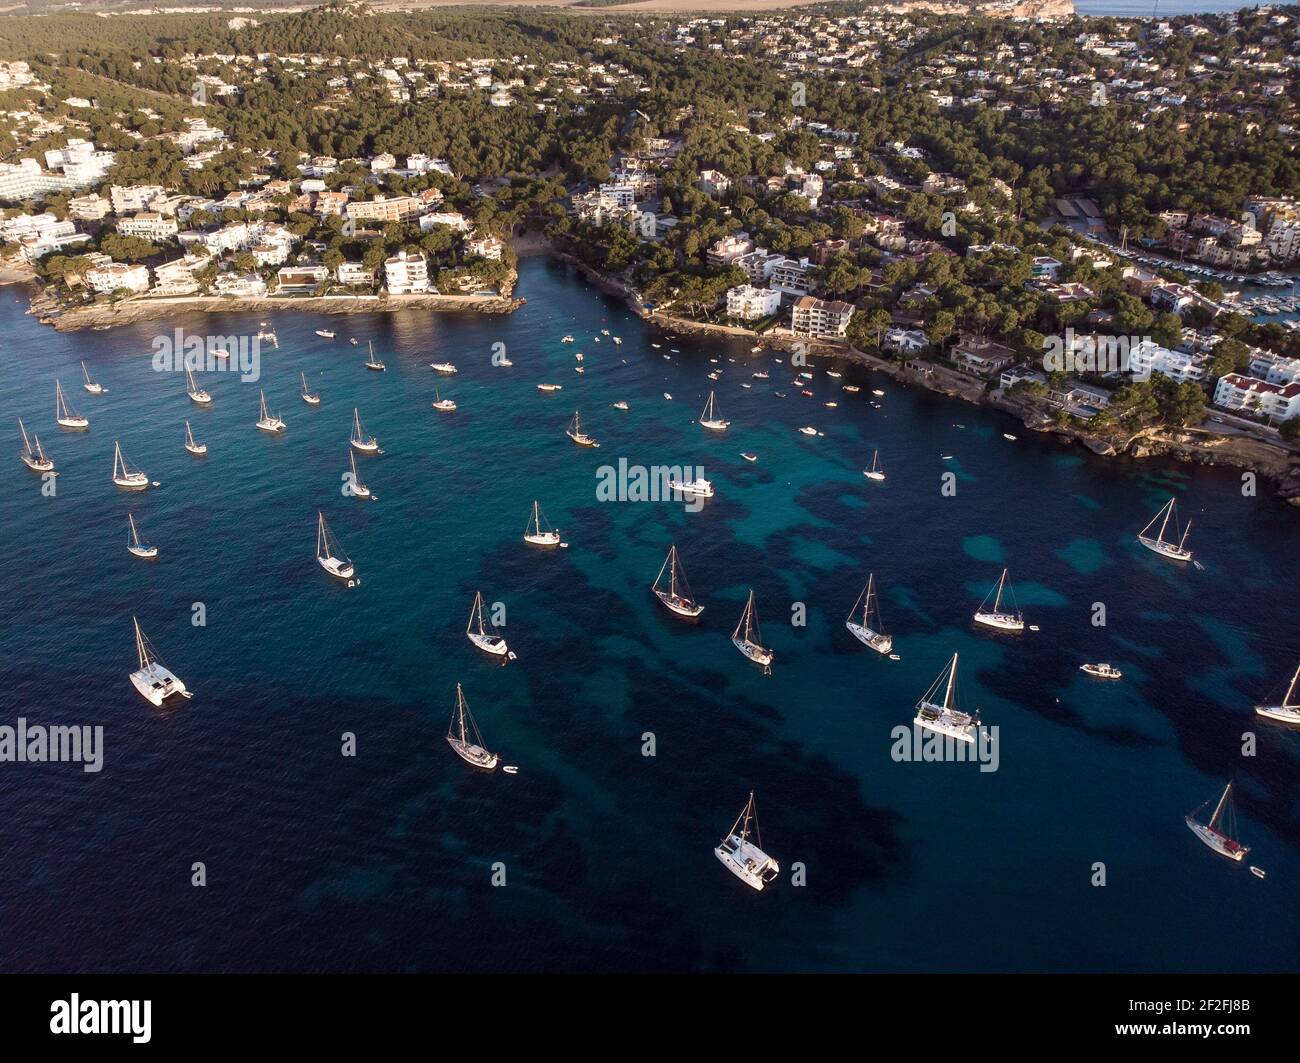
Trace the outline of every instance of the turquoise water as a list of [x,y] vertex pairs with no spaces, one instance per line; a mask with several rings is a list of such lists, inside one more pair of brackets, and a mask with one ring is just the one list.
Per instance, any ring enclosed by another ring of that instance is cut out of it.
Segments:
[[[190,405],[180,376],[151,369],[152,340],[178,327],[219,335],[256,332],[258,315],[201,316],[65,335],[37,325],[17,289],[0,292],[0,422],[36,429],[61,472],[53,499],[16,459],[0,463],[0,532],[11,562],[0,612],[0,722],[104,724],[105,768],[0,763],[0,966],[12,970],[1295,970],[1297,938],[1292,902],[1300,860],[1297,735],[1252,722],[1250,705],[1285,679],[1300,653],[1294,610],[1300,517],[1268,497],[1244,498],[1232,471],[1104,461],[1034,439],[1001,417],[850,369],[836,382],[818,364],[811,400],[790,386],[790,369],[735,342],[665,337],[558,265],[527,259],[519,283],[527,304],[513,315],[272,316],[281,347],[263,352],[259,383],[207,373],[211,409]],[[892,762],[891,736],[953,652],[960,652],[962,698],[1001,730],[1000,768]],[[701,466],[719,493],[695,514],[672,502],[597,502],[596,469],[619,461]],[[783,865],[804,864],[808,884],[750,894],[710,852],[754,788],[765,846]],[[1181,819],[1237,777],[1241,836],[1270,877],[1262,882],[1198,845]],[[197,697],[159,713],[132,690],[132,614]],[[1173,489],[1205,570],[1177,568],[1138,547],[1133,536]],[[459,680],[488,742],[519,774],[475,775],[443,742]],[[968,619],[1005,564],[1035,632],[1015,641],[978,634]],[[883,660],[851,640],[842,622],[872,570],[901,661]],[[673,621],[646,590],[674,540],[705,614],[695,627]],[[463,633],[475,589],[506,608],[505,634],[519,658],[503,668],[475,656]],[[727,642],[751,586],[776,665],[766,678]],[[353,406],[385,451],[357,461],[376,503],[341,494]],[[347,590],[313,563],[318,509],[356,563],[362,585]],[[161,488],[126,496],[108,482],[115,437]],[[571,547],[533,552],[520,539],[534,497]],[[59,431],[51,414],[54,375],[93,425],[87,435]],[[128,509],[161,555],[144,563],[124,551]],[[732,429],[715,437],[694,423],[712,386]],[[256,431],[258,386],[289,426],[281,438]],[[1084,660],[1110,660],[1126,672],[1123,683],[1096,683],[1076,670]],[[576,407],[601,449],[578,450],[562,434]],[[91,397],[77,386],[81,358],[109,393]],[[889,479],[877,486],[860,475],[877,447]],[[210,454],[198,460],[182,448],[185,418]],[[361,368],[368,338],[389,367],[382,375]],[[313,410],[298,399],[300,370],[324,400]],[[430,410],[435,385],[460,405],[453,415]],[[1240,756],[1242,731],[1259,732],[1258,756]],[[432,360],[456,362],[456,378],[435,377]],[[1108,886],[1091,887],[1094,862],[1106,863]],[[190,886],[193,862],[206,864],[207,886]],[[752,360],[773,374],[748,390]],[[504,343],[513,368],[492,365],[495,344]],[[357,756],[340,755],[344,731],[356,734]],[[947,470],[958,472],[956,496],[940,492]],[[1107,627],[1091,625],[1094,602],[1106,605]]]

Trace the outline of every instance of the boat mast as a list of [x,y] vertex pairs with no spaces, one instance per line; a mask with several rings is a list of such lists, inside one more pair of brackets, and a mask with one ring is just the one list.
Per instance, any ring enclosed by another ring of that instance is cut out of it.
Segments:
[[1232,785],[1229,781],[1209,822],[1208,826],[1217,832],[1217,823],[1222,813],[1225,803],[1228,799]]
[[995,613],[1000,613],[1000,607],[1001,597],[1008,571],[1005,567],[998,581],[993,611]]
[[1297,681],[1300,681],[1300,664],[1298,664],[1287,692],[1282,701],[1282,707],[1297,707],[1291,704],[1291,699],[1295,691],[1297,685]]
[[482,616],[482,599],[481,592],[476,591],[476,594],[467,628],[467,633],[471,632],[474,626],[476,617],[478,622],[478,633],[481,635],[485,634]]
[[752,790],[742,815],[743,822],[741,831],[739,836],[742,841],[747,841],[749,830],[749,823],[754,811],[754,794]]
[[954,653],[949,669],[948,681],[945,693],[944,702],[944,710],[951,709],[953,692],[957,671],[958,654]]
[[318,512],[318,532],[316,553],[318,558],[324,556],[328,557],[328,553],[322,555],[322,543],[325,537],[325,525],[323,513]]
[[[113,479],[125,478],[125,463],[120,449],[120,445],[115,439],[115,450],[113,472]],[[119,478],[119,465],[121,468],[121,475]]]
[[1182,551],[1187,537],[1190,531],[1191,523],[1192,523],[1190,519],[1184,530],[1181,538],[1179,542],[1179,550]]
[[1157,542],[1164,543],[1164,535],[1169,519],[1173,512],[1174,504],[1174,500],[1172,496],[1164,510],[1164,519],[1162,523],[1160,531],[1157,537]]
[[134,524],[133,515],[129,513],[128,517],[133,545],[139,546],[139,538],[138,533]]
[[144,637],[137,618],[133,617],[139,665],[141,670],[147,670],[152,663],[149,655]]
[[28,456],[33,456],[33,452],[31,444],[25,431],[25,428],[21,419],[19,419],[20,431],[22,435],[25,450]]
[[465,725],[465,719],[466,707],[461,686],[458,682],[457,687],[457,703],[458,721],[460,736],[460,744],[462,748],[466,747],[468,744]]

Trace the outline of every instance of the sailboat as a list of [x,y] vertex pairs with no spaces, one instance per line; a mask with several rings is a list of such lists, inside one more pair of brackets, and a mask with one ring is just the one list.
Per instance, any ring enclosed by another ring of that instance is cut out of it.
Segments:
[[185,449],[192,454],[198,456],[207,454],[207,444],[196,443],[193,436],[190,424],[187,420],[185,424],[186,437],[185,442]]
[[487,750],[462,691],[461,685],[457,683],[457,704],[449,725],[449,729],[446,737],[453,750],[467,763],[476,768],[491,772],[496,768],[499,762],[499,756]]
[[[684,571],[680,563],[675,544],[673,544],[659,573],[651,588],[656,597],[674,614],[691,619],[698,617],[705,609],[693,599]],[[668,589],[661,589],[659,585],[665,572],[669,572],[670,578]]]
[[[968,743],[974,743],[979,722],[978,713],[971,715],[957,709],[956,688],[958,656],[955,652],[951,660],[918,703],[914,724],[922,729]],[[934,700],[941,687],[943,691],[943,700],[939,702]]]
[[[1179,561],[1192,561],[1193,553],[1184,547],[1191,525],[1190,520],[1175,542],[1164,537],[1172,518],[1176,535],[1178,526],[1175,500],[1172,496],[1169,500],[1138,535],[1138,541],[1145,547],[1162,556]],[[1157,521],[1161,522],[1159,530],[1154,538],[1148,534]]]
[[359,410],[354,407],[354,424],[350,442],[352,448],[363,453],[381,453],[378,443],[375,437],[367,434],[364,430],[359,418]]
[[263,389],[259,389],[260,401],[260,415],[255,427],[272,434],[277,434],[283,432],[285,428],[285,422],[280,418],[269,413]]
[[346,492],[354,496],[373,500],[374,498],[369,488],[361,479],[356,465],[355,452],[349,449],[349,460],[351,477]]
[[756,611],[754,592],[751,588],[746,606],[732,636],[732,642],[745,657],[763,667],[765,674],[770,674],[772,661],[774,657],[773,652],[762,645],[760,631]]
[[195,403],[201,406],[206,406],[211,405],[212,401],[210,394],[205,390],[198,387],[196,384],[191,370],[186,368],[187,393],[188,397]]
[[100,395],[106,393],[106,389],[100,384],[91,380],[85,362],[82,360],[81,365],[83,376],[83,387],[89,394]]
[[583,432],[580,423],[579,413],[576,411],[565,433],[574,443],[582,447],[593,448],[599,447],[599,443],[592,437]]
[[1284,723],[1293,724],[1300,724],[1300,701],[1296,700],[1297,687],[1300,682],[1300,664],[1298,664],[1285,694],[1278,705],[1255,705],[1255,712],[1264,717]]
[[715,393],[711,391],[705,407],[699,419],[699,423],[705,428],[716,431],[725,431],[731,422],[722,419],[718,414]]
[[[1008,588],[1008,570],[1004,568],[996,585],[990,591],[974,615],[974,622],[1000,631],[1013,632],[1022,632],[1025,626],[1022,614],[1014,605],[1014,592]],[[1005,590],[1013,599],[1013,612],[1003,610],[1001,602]],[[991,610],[985,608],[991,595],[994,599]]]
[[301,372],[302,391],[301,396],[304,402],[311,406],[318,406],[321,400],[318,394],[310,392],[305,377],[305,372]]
[[373,345],[371,341],[368,341],[368,345],[369,355],[367,360],[364,364],[365,368],[375,371],[386,371],[384,363],[376,358],[373,351]]
[[889,654],[893,648],[892,636],[884,633],[879,610],[879,597],[874,587],[874,574],[871,573],[865,588],[856,601],[845,623],[848,630],[865,645],[883,655]]
[[44,452],[38,437],[34,432],[30,440],[21,419],[19,421],[20,431],[22,435],[24,448],[20,453],[20,458],[25,465],[34,471],[43,473],[53,471],[55,467],[53,461]]
[[442,412],[452,412],[456,410],[457,406],[454,400],[441,398],[440,389],[435,386],[435,401],[431,404],[433,408]]
[[352,561],[348,558],[330,532],[322,513],[318,512],[318,520],[316,556],[319,564],[326,572],[342,580],[351,581],[356,571]]
[[561,541],[559,530],[553,528],[540,509],[539,503],[535,500],[533,505],[531,518],[526,527],[523,538],[525,542],[535,545],[550,547],[559,545]]
[[[734,874],[753,889],[760,891],[776,879],[780,870],[778,863],[761,849],[761,835],[758,827],[754,795],[752,790],[746,805],[728,833],[715,849],[715,855]],[[750,842],[751,823],[756,841]]]
[[193,697],[184,683],[162,664],[149,640],[143,634],[137,618],[133,618],[139,666],[138,670],[130,674],[129,678],[139,693],[156,707],[161,707],[165,699],[174,694],[178,694],[188,699]]
[[483,601],[481,592],[476,591],[466,631],[468,639],[478,648],[488,654],[498,657],[505,657],[509,651],[506,641],[497,630],[495,624],[485,625],[483,613]]
[[129,527],[128,544],[128,551],[135,556],[142,558],[155,558],[158,553],[158,548],[143,542],[140,538],[132,514],[128,514]]
[[145,473],[131,464],[122,451],[119,443],[115,441],[114,465],[112,479],[117,486],[127,490],[144,490],[150,486],[150,481]]
[[1231,800],[1232,783],[1229,781],[1208,823],[1202,824],[1195,818],[1209,803],[1208,801],[1186,817],[1185,821],[1190,830],[1207,846],[1216,852],[1233,860],[1240,862],[1250,850],[1221,829],[1226,813],[1230,833],[1236,833],[1235,816]]
[[863,474],[865,477],[874,481],[884,481],[886,477],[879,464],[878,449],[873,454],[872,462],[870,468],[865,470]]
[[62,390],[60,381],[56,377],[56,421],[61,427],[78,430],[88,429],[89,423],[87,418],[78,414],[70,407]]

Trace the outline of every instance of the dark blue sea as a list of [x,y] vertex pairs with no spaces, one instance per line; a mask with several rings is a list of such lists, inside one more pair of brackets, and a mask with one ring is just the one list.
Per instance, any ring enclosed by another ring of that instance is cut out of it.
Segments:
[[[812,399],[789,387],[790,369],[738,342],[667,337],[556,263],[524,260],[516,314],[201,315],[63,335],[36,323],[19,288],[0,291],[0,411],[11,453],[0,465],[0,537],[8,563],[0,608],[0,723],[103,725],[104,770],[90,775],[74,764],[0,763],[0,968],[9,971],[1281,971],[1299,967],[1300,735],[1255,720],[1251,705],[1286,682],[1300,654],[1296,609],[1300,514],[1268,496],[1245,497],[1235,470],[1105,460],[1040,439],[1001,416],[846,367],[840,381],[816,364]],[[1000,768],[891,760],[892,734],[955,651],[963,701],[1000,729]],[[254,384],[225,371],[203,375],[213,407],[192,406],[181,375],[152,368],[155,336],[253,334],[261,317],[279,332]],[[622,457],[635,464],[701,465],[718,494],[696,514],[673,502],[597,502],[597,469]],[[774,889],[753,894],[711,852],[753,789],[765,847],[785,869]],[[1232,864],[1199,844],[1182,819],[1235,778],[1246,864]],[[197,696],[157,711],[133,690],[133,617]],[[1140,548],[1133,536],[1172,493],[1194,523],[1189,542],[1205,568],[1178,567]],[[486,740],[519,774],[474,774],[443,740],[460,681]],[[1034,632],[1013,640],[976,633],[969,617],[1005,565]],[[869,572],[875,572],[899,662],[860,647],[842,625]],[[475,589],[507,608],[504,632],[519,659],[501,668],[477,656],[463,634]],[[647,590],[674,540],[705,614],[694,628],[671,619]],[[751,586],[776,666],[766,677],[728,642]],[[353,406],[385,452],[359,461],[374,503],[341,493]],[[318,509],[356,563],[362,585],[347,590],[313,562]],[[60,467],[54,498],[17,459],[20,416]],[[109,482],[114,439],[162,487],[130,496]],[[547,554],[520,539],[535,497],[571,546]],[[85,435],[57,429],[52,413],[55,376],[92,425]],[[695,423],[711,386],[732,428],[716,437]],[[145,563],[125,551],[128,510],[161,554]],[[289,426],[281,438],[256,431],[259,386]],[[562,433],[576,407],[602,448],[580,451]],[[1125,671],[1118,684],[1088,679],[1077,667],[1104,659]],[[889,479],[873,485],[860,472],[878,447]],[[200,460],[182,449],[185,419],[210,452]],[[367,339],[389,367],[382,375],[361,367]],[[324,401],[313,410],[299,400],[301,370]],[[460,404],[454,415],[431,410],[436,385]],[[109,392],[81,390],[79,360]],[[453,379],[431,373],[435,359],[459,365]],[[1256,756],[1242,756],[1243,732],[1258,734]],[[502,343],[514,367],[491,364]]]

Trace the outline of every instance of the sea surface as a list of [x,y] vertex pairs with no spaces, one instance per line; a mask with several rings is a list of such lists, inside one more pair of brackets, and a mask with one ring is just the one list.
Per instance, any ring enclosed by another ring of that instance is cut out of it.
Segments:
[[[1105,460],[1040,439],[1006,418],[848,367],[816,363],[810,399],[790,385],[791,367],[736,341],[668,337],[561,266],[536,257],[523,261],[516,314],[200,315],[64,335],[37,324],[20,289],[0,290],[0,411],[11,453],[0,465],[0,538],[8,561],[0,609],[0,723],[103,725],[104,770],[90,775],[74,764],[0,764],[0,970],[13,971],[1293,971],[1300,967],[1295,899],[1300,869],[1300,736],[1253,718],[1254,701],[1279,692],[1300,657],[1297,604],[1300,515],[1261,491],[1248,497],[1235,470]],[[999,768],[893,760],[892,735],[955,651],[962,702],[1000,730]],[[226,371],[202,374],[213,407],[192,406],[181,375],[152,368],[155,336],[253,334],[262,316],[279,334],[252,383]],[[718,495],[694,513],[677,501],[597,501],[598,469],[623,459],[638,465],[701,465]],[[780,882],[758,895],[729,874],[711,852],[754,790],[764,846],[783,866]],[[1211,853],[1182,820],[1232,779],[1237,779],[1239,835],[1253,850],[1242,866]],[[156,711],[133,690],[133,616],[195,697]],[[1141,548],[1133,536],[1172,494],[1194,522],[1189,542],[1205,568],[1180,567]],[[475,774],[444,742],[459,681],[487,742],[518,774]],[[843,621],[872,571],[901,661],[881,658],[852,640]],[[969,618],[1005,566],[1033,631],[1012,639],[977,633]],[[475,590],[505,607],[504,633],[518,658],[503,668],[476,655],[463,634]],[[671,618],[648,591],[673,541],[705,614],[694,627]],[[776,665],[766,677],[728,642],[750,588]],[[354,406],[385,452],[358,462],[375,502],[341,493]],[[313,561],[318,510],[357,565],[360,587],[333,582]],[[61,471],[53,498],[18,460],[17,418],[36,430]],[[161,487],[132,496],[109,482],[114,439]],[[540,553],[520,540],[534,498],[570,546]],[[92,425],[84,435],[57,429],[52,413],[55,376]],[[280,438],[255,430],[259,387],[289,426]],[[149,563],[125,551],[128,511],[161,554]],[[712,386],[731,429],[714,436],[695,423]],[[601,449],[577,449],[563,433],[576,408]],[[1078,665],[1105,659],[1125,672],[1117,684],[1087,678]],[[210,452],[198,459],[182,449],[185,419]],[[861,476],[876,448],[889,477],[882,485]],[[92,397],[79,386],[81,359],[108,393]],[[388,366],[382,375],[361,367],[367,339]],[[300,401],[300,371],[323,398],[317,409]],[[436,387],[460,405],[452,415],[431,410]],[[436,377],[433,360],[454,361],[458,376]]]

